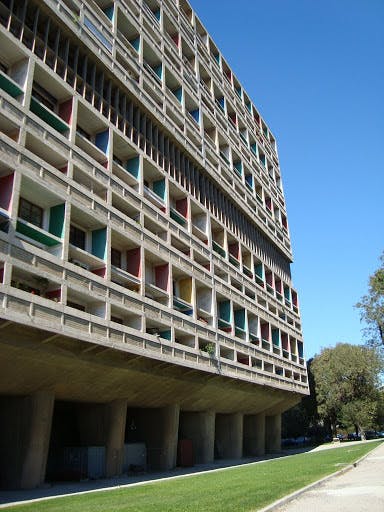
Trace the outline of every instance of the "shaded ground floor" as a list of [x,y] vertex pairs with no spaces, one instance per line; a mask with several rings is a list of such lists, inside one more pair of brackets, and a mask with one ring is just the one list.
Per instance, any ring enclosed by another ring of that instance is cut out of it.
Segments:
[[147,357],[62,336],[11,324],[0,329],[0,489],[32,489],[53,481],[77,481],[173,469],[177,466],[189,467],[195,464],[210,464],[216,460],[261,456],[281,450],[281,413],[299,401],[302,395],[290,386],[284,388],[238,379],[221,374],[218,367],[203,372],[200,368]]

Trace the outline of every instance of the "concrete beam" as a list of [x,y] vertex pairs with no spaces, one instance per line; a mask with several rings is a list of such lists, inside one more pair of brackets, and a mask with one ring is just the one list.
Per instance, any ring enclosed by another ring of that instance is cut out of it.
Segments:
[[272,416],[266,416],[265,421],[265,447],[267,453],[277,453],[281,451],[281,414],[277,414]]
[[213,462],[214,458],[215,424],[215,413],[212,411],[206,411],[202,412],[182,412],[180,415],[180,439],[192,439],[194,462],[198,464]]
[[256,415],[244,415],[244,454],[246,455],[261,456],[265,454],[265,413],[260,413]]
[[236,413],[232,414],[216,414],[215,437],[217,450],[219,458],[241,458],[243,451],[243,413]]

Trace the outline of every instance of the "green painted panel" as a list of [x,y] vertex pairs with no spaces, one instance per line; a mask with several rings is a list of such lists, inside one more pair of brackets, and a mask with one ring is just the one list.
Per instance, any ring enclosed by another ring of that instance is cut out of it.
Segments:
[[166,330],[168,331],[162,331],[159,333],[160,337],[167,340],[171,340],[171,330]]
[[170,210],[170,217],[174,220],[179,224],[181,225],[185,225],[186,224],[186,220],[176,209],[172,208]]
[[153,192],[163,200],[165,200],[165,179],[163,179],[153,182]]
[[161,63],[152,68],[154,69],[153,70],[157,76],[161,79],[163,74],[163,67],[162,63]]
[[139,178],[140,166],[140,160],[139,155],[135,157],[130,159],[126,162],[126,170],[133,176],[137,179]]
[[272,329],[272,341],[273,345],[278,346],[280,346],[280,333],[278,329]]
[[15,98],[23,93],[23,90],[16,84],[6,75],[2,73],[0,73],[0,88],[2,89]]
[[92,254],[95,256],[100,258],[104,260],[106,259],[106,242],[107,232],[106,228],[102,228],[97,230],[92,231]]
[[47,234],[45,234],[38,230],[32,227],[18,221],[16,225],[16,231],[34,240],[47,246],[51,246],[58,245],[60,242],[55,239]]
[[264,279],[263,270],[263,266],[260,262],[260,264],[255,265],[255,273],[259,278]]
[[68,130],[69,126],[57,116],[46,107],[38,101],[32,97],[31,99],[30,110],[48,124],[59,132],[62,133]]
[[227,301],[223,301],[218,304],[219,308],[219,317],[224,320],[228,322],[232,321],[231,320],[231,305],[229,300]]
[[64,234],[64,227],[65,207],[65,203],[63,203],[50,208],[49,232],[57,237],[62,238]]
[[239,310],[234,311],[235,326],[240,328],[244,330],[245,328],[245,310],[243,309]]
[[226,256],[226,252],[219,244],[214,241],[212,241],[212,247],[213,251],[220,255],[221,256],[225,258]]
[[242,168],[243,170],[242,162],[240,161],[236,161],[238,162],[234,162],[234,168],[239,175],[241,176],[242,174]]

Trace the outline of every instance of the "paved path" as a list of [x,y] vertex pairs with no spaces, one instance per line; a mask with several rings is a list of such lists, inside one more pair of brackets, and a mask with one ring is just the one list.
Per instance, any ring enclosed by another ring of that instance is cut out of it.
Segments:
[[383,443],[372,452],[354,468],[346,472],[333,477],[312,490],[308,490],[289,503],[273,509],[276,512],[384,512],[384,443]]

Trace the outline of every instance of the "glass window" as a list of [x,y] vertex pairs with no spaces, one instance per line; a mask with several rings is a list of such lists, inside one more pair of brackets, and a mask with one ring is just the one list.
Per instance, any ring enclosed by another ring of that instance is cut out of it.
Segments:
[[121,268],[121,260],[122,258],[121,251],[117,250],[118,249],[111,248],[111,264],[116,267]]
[[43,224],[43,209],[40,207],[23,198],[20,198],[19,207],[19,217],[26,221],[31,223],[41,228]]
[[70,227],[70,233],[69,242],[73,245],[81,249],[85,250],[86,235],[85,231],[82,230],[72,225]]

